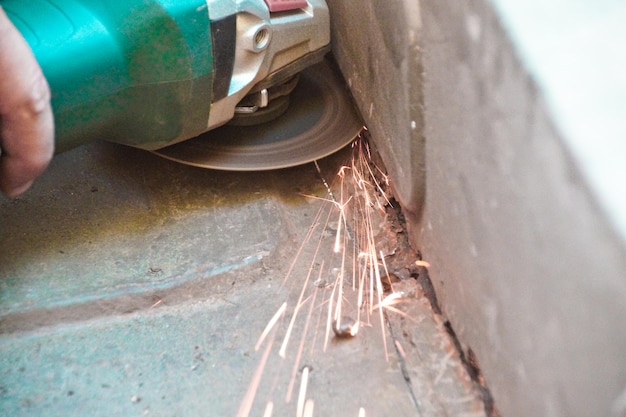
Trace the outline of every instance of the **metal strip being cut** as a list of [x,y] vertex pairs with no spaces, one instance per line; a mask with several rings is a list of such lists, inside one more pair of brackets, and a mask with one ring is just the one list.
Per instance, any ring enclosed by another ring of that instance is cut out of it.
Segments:
[[307,7],[308,5],[307,0],[264,0],[270,11],[271,12],[278,12],[292,10]]

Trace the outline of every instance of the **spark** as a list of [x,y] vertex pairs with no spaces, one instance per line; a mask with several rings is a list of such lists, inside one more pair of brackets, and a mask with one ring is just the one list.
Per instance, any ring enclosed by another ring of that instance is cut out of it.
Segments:
[[362,274],[359,281],[359,286],[357,296],[357,321],[360,322],[361,318],[361,308],[363,304],[364,300],[364,294],[365,278]]
[[419,323],[420,321],[412,317],[403,311],[397,308],[390,306],[385,307],[386,312],[387,311],[390,311],[400,315],[405,318],[415,323]]
[[429,262],[421,260],[417,260],[415,263],[415,265],[423,267],[430,268],[431,266]]
[[400,340],[394,339],[394,343],[398,352],[403,360],[406,360],[406,354],[402,346],[399,341]]
[[341,250],[341,232],[342,226],[345,220],[344,214],[343,210],[339,210],[339,218],[337,224],[337,230],[335,242],[333,250],[334,250],[334,253],[339,253]]
[[284,302],[268,323],[255,346],[255,351],[258,351],[260,347],[267,335],[269,333],[276,323],[283,315],[287,307],[287,302]]
[[308,331],[312,313],[318,291],[317,287],[314,292],[313,299],[310,304],[309,312],[308,313],[300,343],[294,363],[292,370],[292,378],[291,376],[289,387],[287,391],[286,402],[289,403],[291,399],[292,392],[295,379],[299,365],[301,360],[305,342]]
[[[312,224],[309,228],[305,237],[299,247],[285,275],[282,285],[286,284],[293,271],[298,260],[303,250],[306,245],[311,239],[314,231],[318,225],[323,212],[323,208],[320,208],[316,214]],[[329,216],[326,220],[326,225],[328,222],[328,218],[330,218],[330,212]]]
[[345,165],[343,166],[341,166],[339,170],[337,175],[341,177],[344,177],[346,175],[346,171],[352,169],[349,166]]
[[333,201],[335,200],[334,195],[331,188],[323,175],[322,176],[321,170],[317,161],[318,160],[313,160],[314,164],[319,175],[326,189],[328,194]]
[[314,406],[314,402],[312,399],[308,399],[305,404],[304,409],[303,417],[311,417],[313,416]]
[[[284,338],[278,355],[284,359],[286,356],[286,351],[292,330],[299,312],[302,305],[302,300],[308,286],[308,283],[312,272],[312,268],[310,268],[306,278],[305,282],[303,286],[295,309],[291,319],[289,325],[287,332]],[[323,269],[323,262],[320,268]]]
[[309,373],[309,367],[304,367],[302,371],[302,375],[299,393],[297,407],[297,417],[303,417],[304,414],[305,402],[307,392]]
[[262,378],[263,373],[269,357],[274,339],[270,337],[270,342],[268,343],[247,390],[243,400],[240,405],[237,415],[237,417],[249,417],[256,394]]
[[[382,309],[378,309],[381,328],[385,358],[388,363],[389,361],[389,356],[387,343],[387,339],[385,329],[383,311]],[[382,295],[384,291],[382,287],[382,283],[380,275],[380,271],[377,267],[375,271],[376,281],[376,293],[379,305],[382,301]]]
[[[313,338],[310,344],[309,355],[310,357],[314,357],[315,349],[318,333],[319,332],[315,331],[314,332]],[[320,305],[317,321],[314,327],[315,330],[320,329],[321,321],[323,317],[323,310],[322,308],[325,301],[323,301]],[[328,290],[328,286],[324,286],[324,291],[322,295],[322,300],[325,300]]]
[[274,403],[272,401],[268,401],[268,402],[266,405],[265,411],[263,415],[263,417],[271,417],[273,412]]
[[392,288],[392,283],[390,277],[389,270],[388,270],[384,255],[382,251],[379,251],[379,255],[381,259],[383,268],[385,273],[385,277],[387,278],[387,282],[390,288]]
[[[407,315],[395,306],[403,301],[400,293],[385,294],[383,279],[391,288],[390,276],[383,251],[377,248],[379,222],[386,216],[387,207],[392,204],[384,189],[390,184],[390,179],[371,159],[371,150],[361,135],[353,144],[353,159],[339,168],[331,185],[324,177],[318,163],[313,162],[326,191],[326,197],[302,194],[305,198],[320,201],[320,207],[290,263],[280,288],[289,285],[288,298],[277,310],[265,327],[254,348],[257,352],[266,343],[262,357],[237,416],[248,417],[265,368],[270,369],[268,357],[277,333],[285,332],[278,353],[280,364],[289,356],[289,382],[284,393],[285,402],[289,403],[295,394],[299,372],[301,377],[296,406],[296,417],[309,417],[313,415],[314,403],[307,395],[311,366],[300,367],[304,360],[310,361],[315,353],[316,342],[319,337],[323,352],[327,351],[332,334],[338,339],[344,335],[355,336],[361,326],[379,326],[383,343],[385,360],[389,361],[388,344],[385,323],[387,311]],[[306,268],[309,263],[305,278],[296,283],[288,278],[298,275],[300,267]],[[271,417],[274,411],[274,402],[267,401],[264,417]],[[288,350],[291,339],[298,337],[300,342],[293,349],[293,356]],[[332,221],[336,221],[335,235],[331,238],[327,232]],[[404,351],[397,340],[393,340],[399,355],[404,356]],[[280,387],[277,372],[274,383],[271,392]],[[414,265],[430,267],[426,261],[417,261]],[[311,259],[300,259],[313,248]],[[365,417],[365,409],[361,406],[358,417]],[[289,320],[283,320],[289,312]]]
[[344,280],[345,258],[345,250],[342,254],[342,260],[341,269],[337,276],[336,280],[338,285],[339,285],[339,289],[337,299],[337,307],[335,313],[335,319],[340,320],[342,313],[342,303],[344,294],[343,287]]
[[334,296],[337,288],[337,286],[333,284],[333,288],[331,292],[328,304],[328,311],[327,316],[326,331],[323,349],[323,352],[326,352],[329,340],[330,333],[331,329],[332,317],[332,309]]
[[402,300],[402,294],[397,292],[393,292],[385,297],[380,304],[376,304],[373,308],[374,309],[380,308],[384,308],[400,303]]
[[445,357],[441,360],[439,366],[440,366],[440,370],[438,374],[433,381],[433,385],[437,386],[441,380],[448,369],[448,365],[453,356],[455,352],[451,350],[451,351],[447,353]]
[[[379,182],[376,180],[376,176],[371,169],[369,165],[370,164],[365,163],[364,164],[367,168],[371,178],[373,179],[374,185],[378,190],[380,194],[388,205],[391,205],[391,203],[387,197]],[[382,174],[384,177],[384,182],[388,184],[389,179],[388,178],[384,173],[383,175],[379,168],[378,172]]]

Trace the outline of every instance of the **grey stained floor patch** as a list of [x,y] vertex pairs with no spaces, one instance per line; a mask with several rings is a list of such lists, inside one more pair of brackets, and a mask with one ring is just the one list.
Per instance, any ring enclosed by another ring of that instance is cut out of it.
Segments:
[[[439,317],[435,315],[406,264],[412,262],[410,253],[400,251],[397,236],[402,233],[379,206],[367,221],[399,289],[400,298],[387,310],[362,310],[358,335],[336,339],[328,326],[328,307],[339,298],[345,299],[343,314],[357,318],[355,290],[350,283],[363,258],[355,241],[364,237],[358,216],[343,223],[319,176],[326,177],[337,199],[370,210],[357,188],[345,189],[335,175],[351,156],[350,148],[319,162],[320,172],[313,165],[262,173],[227,173],[182,166],[141,151],[108,144],[95,144],[61,155],[30,193],[14,201],[1,201],[0,268],[0,416],[260,416],[273,406],[273,416],[302,415],[306,409],[320,416],[485,416],[481,399]],[[332,248],[338,234],[349,251],[336,253]],[[272,317],[279,319],[261,344],[260,336]],[[340,229],[349,227],[352,241]],[[338,297],[338,282],[346,285]]]
[[[274,249],[280,233],[281,222],[270,198],[249,182],[250,176],[181,168],[175,164],[165,164],[146,154],[132,149],[101,145],[98,153],[86,147],[60,157],[32,193],[14,201],[3,201],[0,249],[3,258],[0,273],[0,312],[7,313],[71,305],[166,289],[188,281],[210,276],[260,260]],[[226,200],[224,189],[233,190]]]
[[[145,414],[163,416],[235,416],[261,355],[252,349],[260,331],[271,316],[265,306],[276,294],[275,288],[268,288],[265,283],[258,283],[247,290],[233,293],[224,300],[209,300],[179,308],[164,308],[149,314],[139,314],[105,320],[85,326],[68,326],[48,333],[16,338],[0,338],[3,351],[0,374],[4,393],[0,394],[0,409],[3,415],[57,415],[125,416]],[[325,356],[313,366],[310,388],[311,396],[324,399],[328,404],[317,403],[318,415],[358,415],[358,403],[371,410],[376,407],[401,416],[412,416],[414,412],[406,390],[402,390],[402,376],[397,370],[397,363],[388,366],[377,352],[382,348],[377,338],[363,338],[336,347],[334,354]],[[284,366],[271,371],[270,380],[278,378],[278,384],[288,385],[294,356],[290,355]],[[377,374],[370,389],[376,388],[376,397],[370,399],[371,391],[357,387],[352,377],[357,374],[360,379],[371,372]],[[263,408],[263,401],[272,397],[266,384],[258,394],[260,401],[256,408]],[[274,399],[287,415],[293,415],[294,403],[284,406],[282,396]],[[326,396],[315,392],[328,389]],[[342,360],[338,350],[349,358]],[[260,415],[257,409],[251,415]],[[382,399],[385,403],[376,405]]]

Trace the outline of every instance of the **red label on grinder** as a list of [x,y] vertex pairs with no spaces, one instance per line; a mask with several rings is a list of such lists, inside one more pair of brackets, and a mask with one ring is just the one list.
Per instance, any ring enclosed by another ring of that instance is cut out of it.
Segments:
[[307,0],[264,0],[268,7],[271,12],[277,12],[303,8],[308,6]]

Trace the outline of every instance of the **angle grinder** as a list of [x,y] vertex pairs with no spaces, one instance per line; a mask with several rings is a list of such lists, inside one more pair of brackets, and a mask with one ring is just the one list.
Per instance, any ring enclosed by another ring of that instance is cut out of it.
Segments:
[[359,133],[361,123],[338,74],[325,58],[330,48],[329,10],[324,0],[126,0],[122,2],[99,0],[0,0],[0,4],[31,47],[50,85],[55,123],[56,150],[60,152],[99,139],[149,150],[170,159],[202,167],[238,170],[273,169],[296,165],[321,158],[345,146]]

